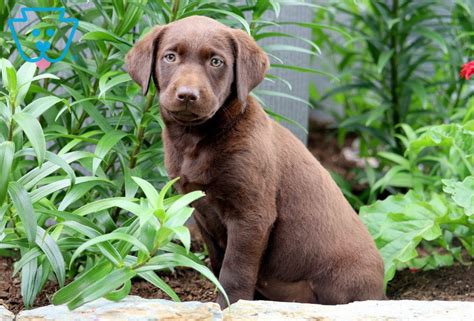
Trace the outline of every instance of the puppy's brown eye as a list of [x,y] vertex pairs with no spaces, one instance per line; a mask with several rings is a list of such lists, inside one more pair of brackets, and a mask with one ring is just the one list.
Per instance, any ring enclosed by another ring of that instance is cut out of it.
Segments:
[[176,60],[176,55],[174,54],[166,54],[164,57],[165,61],[170,62],[175,62]]
[[215,58],[212,58],[210,62],[211,66],[216,67],[220,67],[224,64],[223,60],[213,57]]

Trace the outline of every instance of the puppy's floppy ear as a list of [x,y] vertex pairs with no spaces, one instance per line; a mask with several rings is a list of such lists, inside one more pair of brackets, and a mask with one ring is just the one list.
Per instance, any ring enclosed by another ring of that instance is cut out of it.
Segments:
[[[155,60],[159,40],[163,32],[164,26],[156,26],[150,31],[140,40],[135,45],[128,53],[126,57],[126,64],[128,72],[133,80],[141,86],[144,95],[147,94],[151,76],[154,78]],[[154,79],[156,84],[157,85],[156,79]]]
[[269,66],[269,61],[266,54],[246,32],[236,29],[231,29],[232,39],[234,43],[235,69],[234,80],[237,93],[237,97],[244,105],[250,91],[256,87],[264,78]]

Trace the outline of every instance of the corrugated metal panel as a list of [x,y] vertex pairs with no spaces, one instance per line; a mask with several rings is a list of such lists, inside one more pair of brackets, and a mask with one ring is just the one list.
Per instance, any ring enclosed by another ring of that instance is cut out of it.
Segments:
[[[272,68],[270,73],[287,79],[292,85],[292,91],[283,83],[279,81],[276,83],[266,81],[258,88],[272,90],[293,95],[307,101],[309,92],[309,85],[311,78],[311,74],[305,73],[299,73],[287,70]],[[308,119],[309,109],[306,104],[280,97],[262,96],[267,106],[274,111],[287,117],[297,122],[305,128],[308,128]],[[280,21],[289,21],[308,22],[312,21],[313,13],[310,9],[300,6],[292,6],[288,7],[284,7],[278,19]],[[278,57],[284,61],[282,63],[307,68],[310,64],[310,59],[308,55],[303,53],[287,52],[278,52]],[[271,27],[272,31],[288,33],[309,39],[311,38],[311,33],[309,29],[290,25],[284,25],[279,27]],[[309,45],[297,39],[286,38],[278,37],[280,38],[269,39],[269,41],[262,41],[260,45],[266,45],[274,43],[297,45],[306,49],[310,49]],[[282,123],[288,128],[302,141],[306,144],[307,140],[307,135],[303,129],[287,123]],[[272,62],[279,63],[273,60]]]

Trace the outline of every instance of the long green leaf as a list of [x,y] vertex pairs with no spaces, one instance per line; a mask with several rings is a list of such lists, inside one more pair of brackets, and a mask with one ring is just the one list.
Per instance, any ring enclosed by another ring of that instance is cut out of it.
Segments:
[[103,296],[111,292],[121,286],[135,276],[136,274],[132,269],[128,267],[124,267],[124,268],[113,271],[105,277],[90,285],[85,289],[76,297],[71,301],[67,305],[70,310],[74,309],[86,303],[102,297]]
[[83,291],[92,284],[102,279],[108,275],[112,270],[113,266],[109,261],[104,261],[99,263],[90,269],[81,274],[78,278],[69,284],[65,287],[61,289],[53,295],[52,300],[53,304],[57,305],[64,304],[70,301],[79,295]]
[[44,162],[46,151],[46,144],[43,131],[41,126],[37,119],[29,114],[24,112],[20,112],[13,115],[13,119],[17,122],[28,138],[37,156],[38,166],[40,166]]
[[64,287],[65,277],[65,264],[64,259],[60,250],[58,246],[54,240],[45,230],[40,227],[37,227],[36,243],[41,249],[45,254],[57,278],[60,287]]
[[127,133],[119,131],[110,131],[105,134],[99,141],[96,148],[95,153],[98,158],[93,158],[93,175],[95,175],[98,167],[103,159],[109,152],[121,139],[127,135]]
[[90,247],[103,242],[108,241],[117,240],[121,240],[132,244],[140,250],[149,255],[149,252],[147,247],[135,237],[131,235],[125,233],[117,232],[113,232],[113,233],[102,235],[89,240],[80,246],[73,254],[70,261],[71,265],[75,259],[85,250]]
[[12,166],[13,160],[14,158],[15,146],[13,142],[4,142],[0,144],[0,207],[4,201],[7,194],[8,187],[8,183]]
[[15,208],[20,218],[22,223],[25,230],[26,235],[31,247],[35,244],[37,229],[37,220],[30,197],[24,187],[20,184],[16,182],[9,182],[8,192]]

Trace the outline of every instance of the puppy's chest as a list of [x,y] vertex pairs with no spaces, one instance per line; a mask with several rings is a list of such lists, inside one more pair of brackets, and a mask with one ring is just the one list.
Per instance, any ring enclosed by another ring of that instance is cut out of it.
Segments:
[[166,151],[168,155],[166,155],[166,165],[168,172],[171,177],[180,177],[180,179],[177,183],[177,186],[181,193],[187,193],[196,190],[206,190],[206,186],[211,182],[213,175],[213,171],[211,165],[213,160],[212,153],[205,147],[199,147],[197,143],[189,143],[179,148],[180,149],[171,147]]

